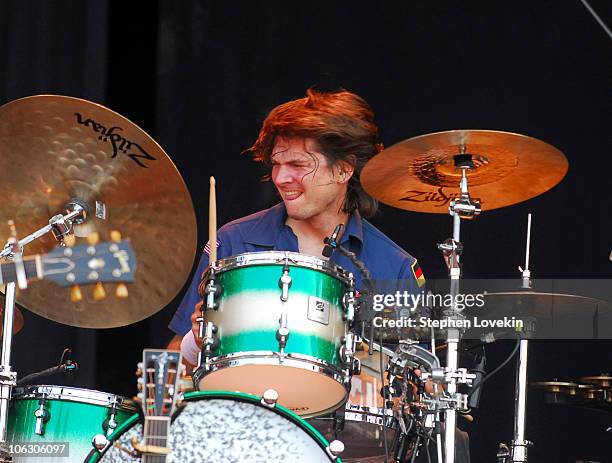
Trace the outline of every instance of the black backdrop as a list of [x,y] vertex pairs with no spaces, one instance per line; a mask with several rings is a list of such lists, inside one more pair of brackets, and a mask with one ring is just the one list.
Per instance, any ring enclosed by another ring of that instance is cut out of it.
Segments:
[[[260,123],[272,106],[300,96],[312,85],[324,90],[345,87],[363,96],[374,107],[385,145],[421,134],[461,127],[514,131],[542,139],[563,150],[571,163],[568,175],[555,189],[526,203],[485,213],[461,230],[465,247],[464,270],[466,277],[518,277],[517,265],[522,264],[526,213],[533,212],[532,270],[541,278],[609,278],[612,266],[607,257],[612,249],[610,184],[610,98],[612,42],[579,1],[409,1],[403,2],[309,1],[305,2],[251,1],[122,2],[115,0],[49,2],[12,0],[0,4],[0,103],[36,93],[56,93],[86,98],[107,105],[143,127],[165,148],[189,186],[199,225],[199,247],[206,241],[208,175],[216,175],[220,224],[275,203],[277,199],[270,185],[259,183],[263,170],[241,153],[255,139]],[[135,390],[134,366],[145,346],[162,346],[172,337],[166,327],[182,294],[152,318],[120,329],[88,330],[61,326],[25,311],[25,328],[15,339],[14,365],[21,375],[55,364],[64,346],[71,346],[82,367],[72,384],[130,396]],[[585,458],[610,462],[612,437],[603,430],[612,423],[610,416],[589,411],[543,405],[541,395],[531,392],[529,399],[527,436],[537,443],[530,453],[533,461],[562,462]],[[578,377],[612,370],[609,341],[536,341],[531,348],[530,377],[535,380]],[[450,217],[419,214],[384,207],[372,222],[419,259],[428,277],[443,277],[446,273],[434,244],[450,235]],[[493,461],[498,442],[511,439],[514,373],[509,366],[487,385],[470,429],[473,461]],[[488,348],[489,365],[497,364],[510,352],[511,344],[499,343]],[[606,22],[612,23],[612,7],[604,0],[590,1]]]

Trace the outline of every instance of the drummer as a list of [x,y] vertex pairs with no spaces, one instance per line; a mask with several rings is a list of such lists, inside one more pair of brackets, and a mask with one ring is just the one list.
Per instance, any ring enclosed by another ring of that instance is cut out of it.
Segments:
[[[419,265],[415,259],[365,219],[373,216],[377,210],[377,201],[364,191],[360,183],[360,173],[365,163],[382,149],[370,106],[359,96],[348,91],[324,93],[308,89],[306,97],[284,103],[272,110],[265,120],[257,140],[250,149],[256,160],[270,167],[270,177],[283,201],[270,208],[228,223],[218,231],[218,259],[247,252],[270,251],[291,251],[322,258],[324,238],[331,235],[338,224],[344,224],[346,230],[340,241],[341,245],[353,252],[365,265],[375,280],[399,281],[402,289],[416,293],[424,281]],[[200,315],[198,287],[202,275],[208,265],[209,243],[202,254],[194,279],[168,327],[176,334],[168,347],[178,349],[183,337],[182,349],[186,362],[195,364],[201,341],[197,340],[198,326],[194,318]],[[354,274],[357,289],[361,288],[361,276],[355,265],[346,257],[336,252],[331,256],[331,261]]]

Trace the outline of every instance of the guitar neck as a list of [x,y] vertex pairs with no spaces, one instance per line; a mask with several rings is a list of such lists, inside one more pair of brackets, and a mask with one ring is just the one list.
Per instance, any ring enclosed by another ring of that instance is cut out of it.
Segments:
[[[144,445],[147,446],[166,448],[168,447],[168,440],[170,428],[170,417],[166,416],[146,416],[144,424]],[[163,454],[144,453],[141,459],[142,463],[166,463],[167,459],[167,455]]]
[[[26,280],[38,279],[42,277],[42,271],[39,256],[32,256],[34,257],[29,257],[23,260],[23,262],[25,273]],[[17,281],[17,272],[15,263],[4,263],[0,265],[0,284],[5,284]]]

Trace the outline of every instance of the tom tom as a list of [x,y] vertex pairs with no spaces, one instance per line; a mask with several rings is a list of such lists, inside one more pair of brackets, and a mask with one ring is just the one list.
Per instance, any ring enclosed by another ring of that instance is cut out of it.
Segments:
[[[205,321],[208,334],[203,343],[203,364],[194,374],[194,382],[199,390],[230,390],[260,395],[269,387],[279,392],[279,404],[302,416],[308,417],[329,413],[343,404],[348,396],[351,372],[350,358],[343,354],[343,344],[350,344],[353,339],[347,328],[347,316],[352,310],[353,277],[339,267],[318,258],[295,253],[270,251],[258,253],[247,253],[219,261],[206,276],[208,295],[213,282],[215,298],[215,310],[206,309]],[[207,344],[213,348],[206,352]]]

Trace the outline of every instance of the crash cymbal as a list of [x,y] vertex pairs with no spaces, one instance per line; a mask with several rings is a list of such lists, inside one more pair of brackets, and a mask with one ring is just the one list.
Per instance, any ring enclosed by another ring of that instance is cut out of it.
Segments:
[[361,172],[361,183],[369,194],[387,205],[411,211],[447,214],[449,202],[459,195],[460,170],[455,168],[455,155],[469,154],[476,167],[467,172],[471,198],[480,201],[482,210],[494,209],[518,203],[534,197],[548,190],[561,181],[568,169],[568,162],[563,153],[554,147],[537,139],[514,133],[486,130],[453,130],[419,136],[400,142],[384,150],[369,161]]
[[604,388],[608,388],[612,387],[612,376],[605,374],[598,376],[593,376],[583,377],[579,380],[584,383],[598,386]]
[[527,315],[547,317],[552,313],[568,315],[581,314],[596,310],[600,312],[610,310],[610,304],[601,300],[583,296],[557,293],[541,292],[526,290],[515,291],[483,293],[485,304],[481,310],[483,315],[489,316],[520,315]]
[[[82,287],[83,300],[76,303],[71,302],[69,288],[60,288],[47,281],[34,282],[24,291],[18,291],[17,299],[25,308],[51,320],[77,327],[100,328],[123,326],[143,319],[157,312],[171,301],[183,285],[192,267],[196,246],[196,222],[192,203],[187,188],[175,166],[160,146],[140,128],[127,119],[103,106],[82,99],[52,95],[38,95],[13,101],[0,108],[0,241],[5,242],[9,235],[7,220],[14,219],[20,238],[46,225],[53,215],[64,212],[68,200],[76,199],[86,205],[89,212],[85,223],[75,226],[76,244],[84,244],[84,236],[93,231],[99,232],[100,241],[108,241],[112,230],[119,230],[123,237],[130,238],[136,254],[137,266],[134,283],[128,285],[129,297],[125,299],[114,298],[112,286],[108,288],[106,300],[96,301],[92,296],[92,288]],[[58,244],[50,233],[26,246],[25,255],[45,253]]]
[[[13,335],[19,332],[23,328],[24,324],[24,319],[20,308],[16,305],[14,309],[13,331]],[[4,305],[5,301],[3,296],[0,295],[0,339],[2,338],[2,334],[4,314]]]

